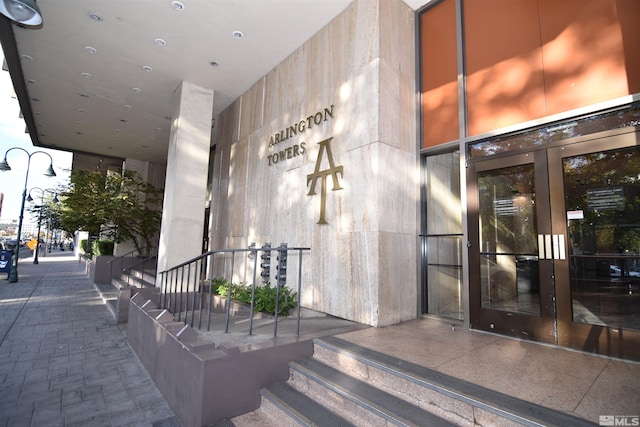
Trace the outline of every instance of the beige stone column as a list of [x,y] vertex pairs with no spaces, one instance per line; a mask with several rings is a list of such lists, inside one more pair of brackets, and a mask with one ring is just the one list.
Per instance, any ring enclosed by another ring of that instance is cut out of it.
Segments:
[[205,201],[213,108],[213,90],[197,86],[183,81],[176,90],[167,160],[163,210],[158,255],[158,272],[163,271],[194,257],[201,253],[203,234]]

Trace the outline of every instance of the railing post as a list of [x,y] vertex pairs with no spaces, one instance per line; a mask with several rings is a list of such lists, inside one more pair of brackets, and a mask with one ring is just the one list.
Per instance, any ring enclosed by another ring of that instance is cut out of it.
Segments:
[[297,304],[296,337],[300,337],[300,329],[301,307],[300,301],[301,297],[301,290],[302,268],[302,248],[299,248],[299,261],[298,270],[299,268],[298,276],[297,299]]
[[[209,290],[209,301],[208,314],[207,331],[210,331],[211,321],[211,307],[213,303],[213,299],[212,297],[213,293],[212,284],[212,277],[208,277],[210,278],[207,278],[207,282]],[[215,253],[213,253],[209,256],[211,256],[211,261],[209,267],[209,271],[212,276],[214,270],[215,257],[214,259]]]

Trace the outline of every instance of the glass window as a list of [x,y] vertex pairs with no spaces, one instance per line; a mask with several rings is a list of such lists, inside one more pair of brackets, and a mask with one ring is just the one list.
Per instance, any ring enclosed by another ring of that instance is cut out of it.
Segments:
[[460,163],[459,151],[429,156],[425,160],[425,192],[426,207],[425,232],[422,238],[422,245],[426,279],[425,300],[426,298],[425,311],[432,314],[458,319],[463,319],[462,290],[462,213],[460,191]]

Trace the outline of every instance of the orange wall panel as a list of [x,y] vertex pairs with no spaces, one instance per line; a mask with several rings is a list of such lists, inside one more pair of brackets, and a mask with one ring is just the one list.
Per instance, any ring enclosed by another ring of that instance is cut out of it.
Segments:
[[[472,136],[640,92],[640,0],[463,0],[467,120],[467,133]],[[422,56],[423,122],[424,147],[458,139],[458,97],[454,0],[447,0],[421,15]]]
[[547,114],[551,115],[608,100],[629,94],[622,31],[616,9],[616,0],[540,0],[540,22],[547,104]]
[[465,30],[465,48],[467,79],[468,133],[474,135],[521,122],[543,117],[546,112],[545,107],[543,65],[538,22],[538,0],[468,0],[464,2]]
[[639,22],[640,16],[640,1],[636,0],[616,0],[616,7],[617,16],[621,26],[621,30],[623,38],[623,48],[629,93],[634,94],[640,93],[640,26]]
[[428,147],[459,139],[459,120],[457,70],[457,57],[455,6],[454,0],[447,0],[421,15],[421,71],[423,147]]

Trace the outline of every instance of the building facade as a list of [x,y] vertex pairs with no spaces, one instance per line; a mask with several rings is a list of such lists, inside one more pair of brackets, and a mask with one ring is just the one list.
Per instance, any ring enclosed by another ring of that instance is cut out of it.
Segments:
[[[640,13],[638,0],[361,0],[328,2],[335,17],[269,71],[264,71],[246,92],[228,97],[223,80],[211,77],[218,62],[198,56],[216,33],[203,33],[222,12],[264,24],[256,12],[205,1],[181,4],[97,2],[91,12],[40,0],[46,25],[33,31],[16,30],[0,20],[0,35],[13,79],[33,142],[77,151],[75,167],[135,170],[164,191],[163,216],[158,248],[158,269],[168,269],[208,250],[282,244],[310,249],[301,260],[289,259],[290,272],[302,264],[300,302],[305,308],[380,328],[426,315],[441,316],[471,328],[625,358],[640,359],[640,159],[638,131],[640,115],[640,33],[635,22]],[[66,30],[72,16],[88,40],[77,41]],[[170,43],[159,37],[151,49],[142,44],[170,26]],[[252,281],[247,267],[233,270],[233,282]],[[219,51],[241,51],[241,45],[223,42]],[[233,58],[247,69],[251,52]],[[264,34],[288,29],[263,27]],[[69,73],[62,63],[79,67]],[[255,2],[254,10],[266,7],[264,2]]]
[[303,270],[302,306],[372,326],[385,326],[429,314],[455,319],[473,328],[632,359],[640,356],[638,211],[640,166],[637,146],[640,81],[639,36],[629,17],[640,16],[639,4],[631,0],[555,1],[447,0],[430,3],[416,13],[401,1],[356,1],[219,115],[213,165],[209,240],[212,247],[246,247],[252,242],[288,243],[312,248]]

